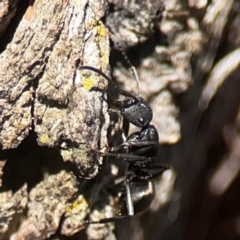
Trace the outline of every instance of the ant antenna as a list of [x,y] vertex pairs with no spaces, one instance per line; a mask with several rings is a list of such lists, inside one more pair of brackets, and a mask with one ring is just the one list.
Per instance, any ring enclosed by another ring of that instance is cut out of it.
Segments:
[[100,70],[96,68],[89,66],[80,66],[79,69],[85,69],[90,70],[97,73],[113,84],[113,85],[115,88],[119,93],[120,94],[125,96],[130,97],[136,100],[137,101],[139,101],[139,99],[133,95],[119,88],[118,87],[115,82],[104,73]]
[[138,96],[140,96],[139,85],[139,77],[135,67],[132,65],[124,50],[123,49],[123,48],[120,42],[116,39],[114,35],[110,32],[110,37],[113,42],[116,46],[119,51],[120,51],[129,67],[129,69],[135,78],[137,85],[138,92]]

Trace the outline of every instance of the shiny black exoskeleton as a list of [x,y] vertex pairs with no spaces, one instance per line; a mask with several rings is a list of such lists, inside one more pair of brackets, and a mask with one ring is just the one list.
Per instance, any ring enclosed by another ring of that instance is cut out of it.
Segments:
[[[128,218],[141,213],[145,211],[151,204],[155,197],[155,191],[153,179],[158,176],[170,167],[162,164],[159,165],[155,164],[159,141],[159,137],[156,128],[152,125],[148,125],[139,132],[134,132],[127,138],[126,142],[116,147],[112,147],[110,150],[111,152],[106,153],[103,155],[114,157],[118,159],[122,159],[129,163],[128,168],[128,172],[124,183],[125,187],[125,193],[124,198],[127,206],[122,206],[121,214],[123,215],[101,220],[99,223],[105,223],[111,221],[116,221]],[[125,148],[126,153],[119,153],[117,152]]]
[[147,126],[143,128],[140,132],[135,132],[128,136],[127,141],[122,144],[116,147],[112,147],[109,151],[115,152],[120,150],[121,149],[125,149],[128,153],[140,155],[143,154],[146,156],[152,156],[152,157],[157,155],[157,151],[159,142],[159,138],[158,133],[156,129],[153,125],[147,125]]
[[170,167],[163,164],[157,165],[155,163],[159,142],[159,137],[156,129],[153,125],[149,125],[152,119],[152,110],[146,101],[139,96],[135,96],[118,88],[116,84],[106,75],[98,69],[88,66],[81,66],[80,69],[87,69],[96,72],[113,84],[120,94],[130,98],[122,101],[117,101],[114,103],[120,110],[125,119],[134,125],[142,128],[140,132],[135,132],[128,136],[125,142],[118,146],[110,148],[110,151],[101,155],[105,156],[114,157],[118,159],[121,159],[128,163],[127,174],[123,184],[125,188],[123,196],[124,200],[121,207],[121,215],[110,218],[103,219],[99,221],[89,223],[105,223],[125,219],[141,213],[149,207],[155,197],[155,191],[153,179]]

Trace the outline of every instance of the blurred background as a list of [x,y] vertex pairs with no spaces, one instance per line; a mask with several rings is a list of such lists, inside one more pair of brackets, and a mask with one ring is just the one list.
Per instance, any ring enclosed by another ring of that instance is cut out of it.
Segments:
[[[148,100],[153,110],[153,124],[157,127],[160,138],[160,143],[158,159],[159,163],[167,163],[171,165],[172,169],[164,173],[162,177],[156,180],[157,196],[149,211],[137,218],[117,224],[118,239],[174,240],[172,239],[217,240],[240,239],[240,195],[239,188],[240,180],[239,176],[240,158],[240,114],[239,110],[240,94],[239,78],[240,74],[240,1],[206,1],[202,0],[174,1],[116,1],[112,0],[110,6],[110,13],[106,17],[105,21],[111,32],[121,43],[132,63],[136,68],[140,78],[140,91],[142,96]],[[113,76],[123,89],[136,93],[136,84],[119,51],[112,50],[111,55]]]

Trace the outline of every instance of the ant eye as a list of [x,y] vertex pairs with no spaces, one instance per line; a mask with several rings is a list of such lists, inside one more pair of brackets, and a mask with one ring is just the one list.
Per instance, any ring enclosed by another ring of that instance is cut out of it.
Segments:
[[144,121],[145,123],[144,118],[139,118],[139,122],[142,123],[144,123]]

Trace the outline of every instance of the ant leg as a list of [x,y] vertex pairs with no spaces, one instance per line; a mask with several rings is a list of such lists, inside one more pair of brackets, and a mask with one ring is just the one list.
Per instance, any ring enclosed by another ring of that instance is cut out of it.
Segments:
[[[115,147],[111,147],[110,150],[110,152],[117,152],[122,149],[130,150],[129,149],[129,144],[128,144],[125,142]],[[123,137],[124,140],[125,134],[123,134],[122,138]]]
[[111,148],[111,152],[119,151],[121,149],[128,149],[133,146],[138,147],[142,147],[134,151],[131,151],[131,154],[135,155],[142,154],[156,147],[159,144],[154,141],[132,141],[130,142],[126,142],[121,144],[121,145],[114,147]]
[[157,165],[154,165],[149,167],[141,168],[141,171],[147,173],[148,175],[149,176],[145,179],[151,179],[159,176],[160,175],[166,170],[170,168],[170,166],[166,164],[161,164]]
[[142,154],[148,152],[148,151],[154,149],[152,148],[156,148],[153,146],[149,146],[147,147],[143,147],[137,150],[130,152],[133,154],[137,154],[135,155],[139,154]]
[[127,138],[129,131],[129,122],[124,118],[123,118],[122,133],[122,137],[124,142],[128,141],[127,140]]
[[129,181],[131,181],[127,178],[125,183],[126,199],[126,203],[128,212],[128,216],[133,216],[134,214],[134,207],[132,198],[130,186]]
[[144,168],[150,170],[163,169],[165,171],[166,170],[170,168],[171,167],[167,164],[155,164],[146,168]]
[[113,153],[105,152],[107,153],[103,153],[102,156],[115,157],[117,159],[122,159],[127,162],[138,162],[136,161],[140,162],[141,160],[142,165],[145,165],[147,163],[152,162],[154,158],[152,157],[148,157],[144,156],[134,155],[126,153]]
[[130,148],[132,146],[140,147],[149,146],[156,147],[159,143],[157,142],[156,144],[156,141],[131,141],[129,144]]
[[137,147],[141,147],[140,148],[134,151],[131,151],[131,154],[135,155],[142,154],[148,151],[157,147],[158,143],[156,145],[156,142],[150,141],[132,141],[129,143],[124,143],[119,146],[114,148],[113,150],[119,150],[121,148],[127,148],[129,151],[129,148],[133,146]]
[[[134,151],[131,151],[131,154],[136,155],[142,154],[147,152],[148,151],[149,151],[155,147],[153,146],[145,146],[147,147],[143,147],[138,149]],[[116,147],[112,147],[110,148],[110,152],[116,152],[120,150],[120,149],[124,149],[128,152],[129,152],[129,148],[130,148],[129,144],[125,143],[122,144]]]
[[97,150],[92,149],[92,152],[95,154],[99,155],[103,157],[113,157],[117,159],[122,159],[127,162],[133,162],[140,161],[144,164],[148,163],[153,161],[154,157],[148,157],[144,156],[134,155],[127,153],[112,153],[108,152],[104,153]]
[[88,221],[87,224],[103,224],[111,222],[116,222],[121,221],[125,219],[127,219],[133,216],[134,214],[134,210],[133,201],[131,195],[131,191],[130,186],[128,178],[126,181],[125,179],[125,186],[126,202],[128,214],[126,215],[121,215],[109,218],[102,219],[98,221],[92,221],[94,222]]

